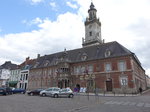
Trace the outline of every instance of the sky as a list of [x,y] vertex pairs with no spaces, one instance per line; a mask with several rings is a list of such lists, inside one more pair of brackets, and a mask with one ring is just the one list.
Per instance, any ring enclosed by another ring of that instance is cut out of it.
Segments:
[[[37,54],[44,55],[64,51],[65,47],[68,50],[74,49],[82,47],[82,37],[85,37],[84,21],[88,15],[88,10],[91,3],[91,0],[1,0],[0,3],[0,65],[7,61],[18,64],[22,63],[28,56],[32,59],[37,57]],[[92,0],[94,4],[97,10],[97,14],[102,24],[102,39],[105,39],[105,42],[117,41],[131,51],[136,54],[141,63],[142,67],[146,70],[146,74],[150,75],[150,57],[149,59],[150,53],[150,13],[149,15],[150,7],[150,0]]]

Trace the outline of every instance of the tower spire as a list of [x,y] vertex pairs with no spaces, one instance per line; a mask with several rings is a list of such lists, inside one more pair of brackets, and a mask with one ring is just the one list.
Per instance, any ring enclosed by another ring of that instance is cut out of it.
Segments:
[[83,47],[91,46],[93,45],[97,45],[102,43],[101,36],[101,23],[97,17],[96,12],[97,14],[97,11],[94,5],[92,0],[91,0],[90,9],[89,7],[88,14],[89,14],[85,22],[85,39],[83,39],[83,44],[82,42]]

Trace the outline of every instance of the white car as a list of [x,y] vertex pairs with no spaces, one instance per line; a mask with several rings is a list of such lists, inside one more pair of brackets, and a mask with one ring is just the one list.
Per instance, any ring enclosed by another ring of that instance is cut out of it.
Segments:
[[44,90],[40,92],[40,96],[51,96],[51,93],[57,91],[61,90],[59,89],[61,88],[53,87],[51,88],[49,88]]
[[74,95],[72,90],[69,88],[62,88],[64,89],[60,89],[57,91],[53,91],[50,93],[52,97],[56,98],[60,97],[64,97],[73,98]]

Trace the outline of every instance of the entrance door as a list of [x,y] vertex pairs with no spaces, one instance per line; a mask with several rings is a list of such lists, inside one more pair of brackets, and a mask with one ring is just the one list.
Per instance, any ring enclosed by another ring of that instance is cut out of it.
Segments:
[[70,86],[69,82],[70,84],[69,80],[65,79],[63,79],[58,82],[58,87],[61,88],[66,88]]
[[112,91],[112,80],[110,79],[111,80],[107,80],[106,83],[106,90],[108,91]]

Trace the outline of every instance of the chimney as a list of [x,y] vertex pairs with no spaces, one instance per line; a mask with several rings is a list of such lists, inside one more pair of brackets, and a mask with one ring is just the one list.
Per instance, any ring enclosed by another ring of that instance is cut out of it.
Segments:
[[27,56],[26,61],[29,61],[30,57],[28,57]]
[[40,54],[37,54],[37,58],[40,58]]
[[25,63],[27,66],[29,59],[30,61],[30,57],[27,57]]

